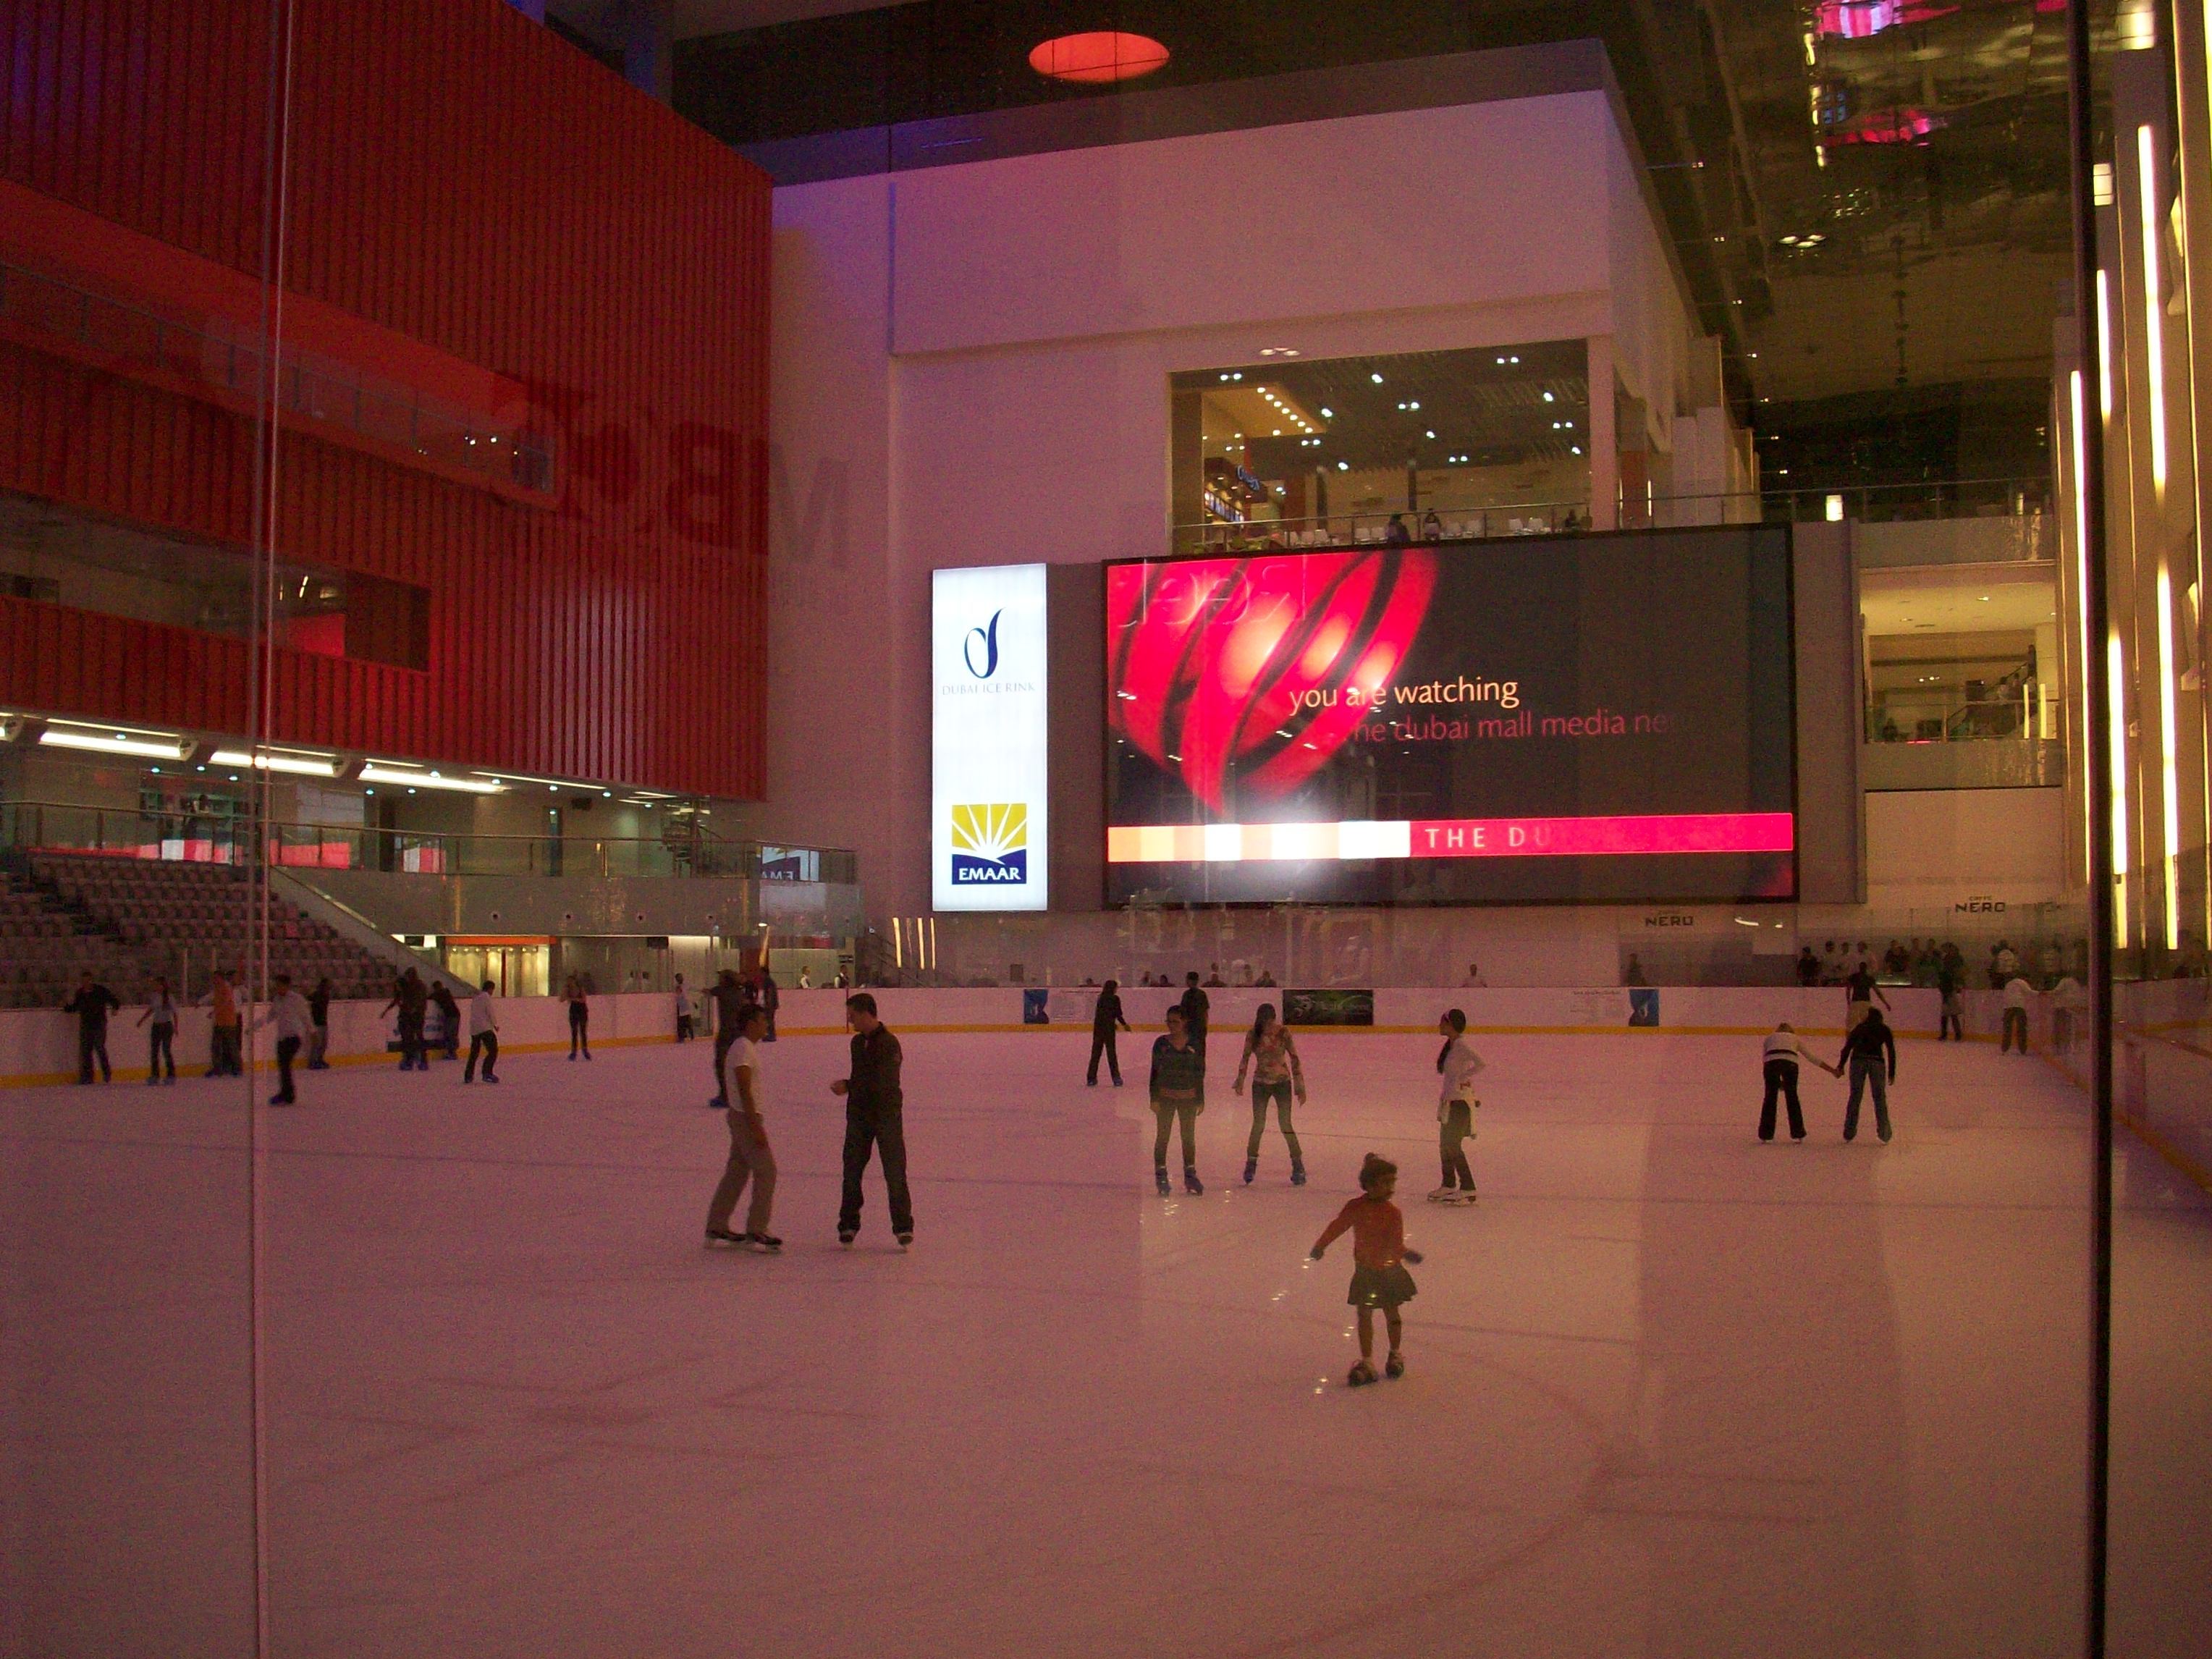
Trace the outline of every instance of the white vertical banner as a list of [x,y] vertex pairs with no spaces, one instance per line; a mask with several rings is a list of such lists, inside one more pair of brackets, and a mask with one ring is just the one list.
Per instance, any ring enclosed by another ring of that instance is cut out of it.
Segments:
[[1038,911],[1048,907],[1047,571],[1043,564],[936,570],[933,580],[933,906],[940,911]]

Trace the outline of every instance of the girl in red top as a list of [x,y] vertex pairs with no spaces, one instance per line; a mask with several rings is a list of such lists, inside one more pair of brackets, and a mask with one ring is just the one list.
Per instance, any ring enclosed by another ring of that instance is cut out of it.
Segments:
[[1346,1203],[1314,1244],[1310,1257],[1319,1261],[1330,1243],[1348,1231],[1353,1232],[1355,1265],[1346,1301],[1357,1308],[1361,1358],[1347,1376],[1353,1388],[1375,1382],[1378,1377],[1372,1364],[1374,1310],[1379,1307],[1384,1311],[1390,1346],[1383,1373],[1393,1379],[1403,1376],[1401,1304],[1416,1295],[1416,1285],[1403,1263],[1421,1261],[1420,1254],[1405,1248],[1404,1216],[1392,1202],[1398,1170],[1395,1164],[1371,1152],[1365,1156],[1358,1177],[1364,1194]]

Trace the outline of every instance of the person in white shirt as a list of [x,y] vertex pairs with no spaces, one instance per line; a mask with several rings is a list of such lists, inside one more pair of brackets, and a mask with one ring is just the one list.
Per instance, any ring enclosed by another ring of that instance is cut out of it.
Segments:
[[[708,1246],[727,1243],[768,1253],[780,1252],[782,1241],[768,1232],[777,1174],[761,1109],[763,1096],[760,1054],[767,1025],[766,1011],[757,1004],[748,1004],[739,1017],[738,1034],[724,1059],[722,1080],[728,1105],[730,1148],[726,1167],[711,1200],[704,1236]],[[744,1232],[731,1232],[728,1224],[750,1179],[753,1189]]]
[[676,1028],[676,1041],[680,1043],[690,1041],[693,1038],[693,1003],[682,975],[677,975],[674,981],[674,1008]]
[[1839,1078],[1842,1071],[1818,1059],[1802,1043],[1791,1024],[1784,1021],[1764,1039],[1762,1059],[1765,1081],[1765,1095],[1757,1133],[1761,1142],[1771,1142],[1776,1130],[1778,1095],[1786,1103],[1792,1144],[1803,1142],[1806,1133],[1798,1091],[1800,1058]]
[[176,1076],[173,1042],[178,1021],[177,1008],[165,977],[156,975],[146,1006],[138,1023],[143,1027],[150,1023],[149,1085],[161,1082],[164,1060],[167,1065],[167,1085],[174,1085]]
[[500,1081],[495,1072],[499,1048],[498,1028],[493,981],[486,979],[471,999],[468,1012],[470,1048],[462,1081],[465,1085],[473,1082],[479,1057],[483,1060],[484,1082],[491,1085]]
[[1462,988],[1486,988],[1486,981],[1480,973],[1478,964],[1470,963],[1466,977],[1462,982]]
[[2002,1025],[2000,1052],[2011,1051],[2016,1038],[2019,1054],[2024,1057],[2028,1054],[2028,1009],[2034,988],[2025,978],[2014,974],[2004,985],[2002,992]]
[[313,1029],[313,1016],[306,999],[293,988],[289,975],[276,975],[271,977],[272,1000],[267,1010],[254,1024],[255,1030],[274,1024],[276,1032],[276,1056],[279,1076],[279,1089],[268,1101],[270,1105],[297,1103],[292,1064]]
[[1437,1112],[1443,1177],[1440,1185],[1427,1194],[1431,1202],[1471,1203],[1476,1200],[1476,1187],[1463,1145],[1474,1134],[1473,1113],[1480,1104],[1474,1091],[1474,1079],[1486,1066],[1464,1038],[1467,1019],[1462,1010],[1452,1008],[1440,1019],[1438,1031],[1446,1039],[1435,1064],[1440,1079]]

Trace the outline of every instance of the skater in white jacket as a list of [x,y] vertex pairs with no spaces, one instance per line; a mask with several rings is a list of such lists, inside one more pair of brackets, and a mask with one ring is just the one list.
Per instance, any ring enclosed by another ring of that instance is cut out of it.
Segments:
[[1473,1203],[1476,1198],[1475,1184],[1463,1145],[1474,1133],[1473,1113],[1480,1104],[1474,1092],[1474,1080],[1486,1066],[1465,1039],[1466,1017],[1462,1011],[1454,1007],[1440,1019],[1438,1031],[1446,1039],[1436,1061],[1440,1080],[1437,1110],[1443,1177],[1441,1185],[1428,1194],[1431,1202]]

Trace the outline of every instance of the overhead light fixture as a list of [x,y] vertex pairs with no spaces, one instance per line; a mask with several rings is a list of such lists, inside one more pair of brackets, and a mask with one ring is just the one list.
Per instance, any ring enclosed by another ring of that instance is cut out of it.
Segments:
[[246,767],[276,773],[334,778],[337,769],[334,760],[303,754],[269,751],[252,756],[243,750],[217,750],[210,757],[213,763],[222,766]]
[[1322,417],[1325,419],[1334,418],[1334,412],[1332,409],[1327,406],[1322,406],[1319,411]]
[[503,784],[481,778],[448,777],[434,771],[422,771],[373,763],[362,767],[360,775],[363,781],[477,794],[495,794],[506,792]]
[[1162,43],[1142,34],[1116,30],[1074,33],[1043,41],[1030,51],[1027,59],[1033,70],[1046,77],[1078,84],[1103,84],[1138,78],[1155,73],[1170,61],[1170,53]]
[[52,724],[38,737],[40,745],[77,750],[173,761],[184,760],[189,750],[181,738],[166,734]]
[[1371,384],[1379,385],[1384,384],[1384,376],[1378,372],[1374,372],[1370,374]]

